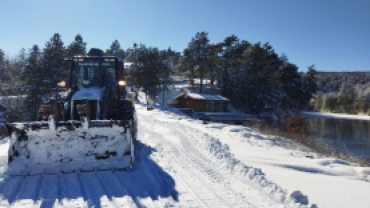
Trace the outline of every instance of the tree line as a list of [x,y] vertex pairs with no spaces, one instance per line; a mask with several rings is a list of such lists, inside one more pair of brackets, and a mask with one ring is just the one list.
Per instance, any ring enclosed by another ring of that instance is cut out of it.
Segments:
[[[199,93],[203,93],[203,81],[205,77],[210,77],[212,85],[216,92],[229,99],[232,105],[243,110],[248,113],[257,114],[277,111],[286,112],[305,109],[317,89],[316,78],[316,71],[313,64],[306,73],[299,73],[297,66],[289,61],[286,55],[278,55],[269,43],[262,44],[258,42],[253,44],[234,35],[225,38],[223,42],[211,44],[207,32],[198,32],[190,41],[182,54],[169,48],[164,50],[142,44],[135,44],[126,50],[122,49],[118,41],[114,40],[109,48],[104,51],[106,55],[118,56],[133,64],[129,68],[133,86],[137,89],[141,88],[150,96],[156,96],[160,90],[167,90],[166,85],[171,84],[170,75],[174,73],[182,73],[193,79],[198,76],[201,81]],[[65,47],[60,34],[56,33],[48,40],[43,48],[33,45],[27,52],[23,48],[15,58],[5,58],[4,52],[0,49],[0,78],[2,85],[0,91],[3,95],[23,95],[22,99],[26,99],[26,107],[22,106],[23,113],[11,113],[14,117],[7,120],[36,120],[35,116],[43,96],[51,94],[58,87],[57,83],[67,78],[67,72],[63,70],[63,61],[65,57],[77,55],[86,55],[87,45],[80,34],[76,35],[75,40]]]
[[311,105],[313,106],[315,111],[319,111],[339,113],[358,114],[365,114],[370,115],[370,72],[318,72],[317,77],[317,82],[319,89],[311,101]]
[[[40,104],[45,97],[50,97],[58,88],[58,83],[63,80],[67,80],[68,72],[63,70],[63,62],[64,58],[78,55],[87,55],[87,45],[80,34],[76,35],[75,40],[65,47],[60,34],[56,33],[46,43],[42,49],[38,45],[34,45],[27,51],[23,49],[13,58],[9,58],[5,57],[5,53],[0,48],[0,96],[8,96],[13,95],[12,99],[3,100],[3,102],[7,101],[6,105],[8,113],[6,115],[8,121],[21,120],[35,120]],[[131,71],[132,83],[135,88],[143,88],[147,95],[152,96],[156,96],[159,90],[158,86],[171,83],[169,77],[179,61],[180,53],[175,51],[170,48],[164,50],[160,50],[155,47],[147,47],[143,44],[138,45],[134,43],[132,48],[126,50],[122,49],[118,41],[114,40],[108,49],[106,49],[104,55],[117,56],[127,61],[132,62],[134,66],[128,68],[127,70],[136,69]],[[25,105],[13,105],[14,101],[16,103],[25,103]]]
[[191,40],[183,52],[183,56],[178,66],[178,70],[185,73],[192,79],[196,76],[200,76],[200,87],[199,92],[202,93],[203,76],[206,74],[211,77],[211,83],[217,82],[217,86],[221,94],[230,100],[232,106],[242,109],[246,112],[254,114],[277,111],[284,112],[306,109],[310,100],[317,89],[316,78],[316,71],[314,65],[308,67],[308,71],[302,74],[298,72],[298,67],[289,61],[286,55],[278,55],[269,43],[261,44],[260,42],[253,44],[245,40],[240,40],[237,36],[233,35],[225,38],[223,42],[214,44],[209,44],[208,33],[204,32],[198,32]]

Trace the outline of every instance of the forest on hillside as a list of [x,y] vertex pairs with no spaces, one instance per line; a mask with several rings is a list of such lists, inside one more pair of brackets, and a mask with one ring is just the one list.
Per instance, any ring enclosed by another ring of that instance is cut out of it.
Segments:
[[314,99],[311,100],[311,104],[315,111],[331,112],[338,113],[359,114],[363,114],[370,115],[370,72],[317,72],[317,78],[318,92],[315,94]]
[[[269,43],[251,43],[246,40],[241,40],[235,35],[228,36],[221,43],[210,43],[207,32],[197,32],[190,40],[187,47],[181,53],[170,49],[160,49],[142,44],[133,43],[133,46],[127,49],[122,49],[118,40],[113,40],[111,45],[104,52],[108,55],[121,57],[127,63],[131,63],[129,69],[133,87],[143,90],[150,96],[156,96],[162,84],[168,85],[172,83],[171,74],[183,74],[191,79],[209,77],[217,93],[229,99],[233,106],[251,114],[260,115],[267,113],[271,115],[278,114],[284,114],[294,111],[305,110],[317,89],[316,78],[316,71],[314,65],[309,66],[306,73],[299,73],[298,68],[294,63],[290,62],[285,54],[278,55]],[[45,47],[34,45],[27,50],[22,48],[16,57],[5,57],[5,52],[0,49],[0,96],[6,97],[13,96],[19,100],[5,106],[8,111],[4,115],[7,121],[22,120],[35,120],[41,101],[52,94],[58,87],[58,83],[62,80],[66,80],[68,72],[63,70],[63,62],[64,58],[76,55],[87,55],[87,44],[83,39],[82,35],[78,34],[70,44],[65,45],[60,34],[56,33],[46,42]],[[198,92],[203,93],[202,81]]]

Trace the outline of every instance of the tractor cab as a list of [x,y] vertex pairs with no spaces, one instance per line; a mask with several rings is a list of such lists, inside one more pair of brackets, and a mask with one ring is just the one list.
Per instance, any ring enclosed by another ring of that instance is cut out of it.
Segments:
[[124,77],[123,61],[121,58],[112,56],[75,56],[65,61],[65,66],[69,73],[68,85],[70,88],[70,94],[71,98],[67,108],[69,108],[68,119],[78,120],[81,115],[78,110],[78,106],[88,104],[90,113],[88,114],[89,119],[97,120],[104,119],[117,119],[117,109],[119,100],[127,100],[126,83],[123,79]]

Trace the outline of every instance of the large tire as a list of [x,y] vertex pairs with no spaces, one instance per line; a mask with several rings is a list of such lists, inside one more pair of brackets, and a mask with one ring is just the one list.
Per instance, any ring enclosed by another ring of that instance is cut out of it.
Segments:
[[133,108],[129,103],[120,103],[120,105],[118,111],[118,119],[123,120],[132,120],[133,118],[134,109]]

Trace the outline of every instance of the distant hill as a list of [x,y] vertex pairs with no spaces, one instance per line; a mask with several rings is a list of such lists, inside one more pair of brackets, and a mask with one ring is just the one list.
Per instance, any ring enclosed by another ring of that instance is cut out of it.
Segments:
[[313,106],[315,111],[320,111],[341,113],[356,114],[365,114],[370,115],[370,72],[318,72],[317,76],[318,92],[315,97],[311,102],[312,107]]
[[342,85],[348,83],[354,85],[369,85],[370,88],[370,72],[318,72],[318,74],[317,78],[318,78],[317,82],[319,89],[319,91],[324,93],[335,92],[339,92]]

